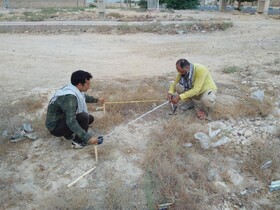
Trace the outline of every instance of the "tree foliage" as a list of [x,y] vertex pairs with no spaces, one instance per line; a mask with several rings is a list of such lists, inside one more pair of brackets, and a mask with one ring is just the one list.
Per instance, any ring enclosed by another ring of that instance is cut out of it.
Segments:
[[[161,4],[165,4],[168,9],[184,10],[185,9],[192,9],[196,8],[199,4],[199,1],[197,0],[159,0],[160,5]],[[140,0],[138,4],[141,8],[147,8],[147,0]]]
[[197,0],[164,0],[164,4],[165,3],[167,8],[172,9],[181,10],[188,9],[192,9],[196,8],[199,4],[199,1]]

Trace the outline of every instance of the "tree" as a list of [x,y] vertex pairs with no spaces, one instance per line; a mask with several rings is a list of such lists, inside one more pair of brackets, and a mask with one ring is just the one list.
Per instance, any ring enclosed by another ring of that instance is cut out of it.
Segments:
[[[166,4],[166,7],[170,9],[182,10],[187,9],[192,9],[196,8],[199,4],[199,0],[159,0],[159,3],[162,4]],[[146,8],[147,10],[147,0],[140,0],[138,4],[140,7],[141,8]]]
[[167,8],[172,9],[181,10],[188,9],[192,9],[196,8],[199,4],[199,1],[197,0],[163,0],[166,5]]

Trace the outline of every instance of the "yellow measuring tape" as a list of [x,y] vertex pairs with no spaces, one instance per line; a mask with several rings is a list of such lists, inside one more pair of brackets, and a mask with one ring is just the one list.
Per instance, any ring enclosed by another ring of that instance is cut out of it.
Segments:
[[141,101],[121,101],[105,102],[103,104],[103,111],[105,114],[106,110],[106,104],[121,104],[136,103],[141,103],[156,102],[162,102],[167,100],[143,100]]
[[118,104],[133,103],[139,103],[154,102],[161,102],[166,100],[143,100],[141,101],[122,101],[110,102],[106,102],[103,104]]

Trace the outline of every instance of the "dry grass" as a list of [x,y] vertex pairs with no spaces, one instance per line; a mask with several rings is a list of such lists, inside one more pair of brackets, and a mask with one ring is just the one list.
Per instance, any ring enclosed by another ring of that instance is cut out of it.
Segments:
[[252,98],[244,91],[240,92],[239,91],[238,101],[234,101],[231,103],[224,104],[222,103],[217,103],[215,107],[213,109],[211,113],[212,120],[227,119],[230,117],[237,119],[241,117],[253,117],[260,116],[264,117],[271,113],[273,109],[274,104],[274,100],[271,99],[271,97],[265,97],[263,101],[259,101]]
[[[148,144],[145,157],[142,163],[144,173],[140,184],[147,200],[147,209],[156,209],[158,204],[173,203],[172,209],[207,209],[214,206],[222,200],[229,200],[227,193],[216,187],[208,178],[209,171],[212,163],[226,165],[221,156],[230,157],[234,154],[230,146],[217,150],[202,150],[193,135],[198,129],[195,122],[203,123],[191,116],[177,115],[168,119],[163,115],[153,116],[163,124],[159,130],[154,130],[151,134],[151,140]],[[157,77],[159,78],[149,78],[137,82],[128,80],[118,80],[103,90],[103,81],[98,81],[93,84],[94,95],[101,96],[108,96],[107,101],[131,101],[155,99],[164,100],[168,85],[167,78]],[[254,176],[263,183],[267,184],[277,177],[277,170],[280,166],[278,151],[279,146],[273,148],[256,143],[250,147],[251,149],[249,155],[245,157],[242,171],[250,176]],[[265,116],[270,113],[273,102],[267,98],[262,102],[251,99],[246,92],[240,88],[238,94],[238,100],[229,105],[225,104],[217,104],[216,108],[210,113],[213,119],[221,119],[260,116]],[[106,134],[119,124],[127,122],[152,109],[155,104],[151,103],[127,103],[125,104],[107,104],[106,109],[106,114],[102,114],[96,121],[93,127]],[[136,192],[124,183],[120,177],[115,176],[111,171],[111,181],[104,195],[106,209],[134,209],[137,204],[130,200],[128,195],[135,195]],[[25,119],[25,115],[17,116],[21,113],[35,113],[43,107],[43,102],[39,96],[31,99],[23,99],[11,106],[9,101],[4,107],[9,111],[0,113],[6,122],[21,124]],[[60,198],[53,196],[45,199],[43,203],[52,203],[56,209],[78,209],[85,206],[88,197],[84,191],[80,190],[75,191],[60,192],[69,200],[62,203]],[[6,140],[0,147],[1,160],[9,159],[9,162],[18,164],[28,156],[25,149],[28,143],[24,142],[17,143],[17,156],[13,156],[13,144]],[[117,149],[126,154],[137,153],[137,150],[128,150],[117,148],[118,144],[113,141],[105,145],[98,152],[104,161],[111,161],[114,153]],[[32,121],[33,129],[43,137],[49,135],[44,126],[44,117],[35,117]],[[224,183],[231,185],[231,180],[226,171],[226,167],[219,171]],[[267,160],[273,160],[271,168],[261,171],[260,166]],[[188,148],[184,147],[184,143],[192,143],[194,147]],[[94,148],[87,151],[94,159]],[[244,203],[251,203],[248,198],[240,198]],[[9,181],[1,178],[0,184]],[[38,170],[45,170],[39,166]],[[46,208],[42,202],[42,208]],[[252,208],[249,204],[248,209]]]
[[111,12],[107,14],[106,13],[106,17],[112,17],[118,19],[122,18],[125,16],[117,12]]
[[143,180],[144,187],[149,209],[153,209],[158,205],[164,203],[174,203],[174,209],[200,209],[197,204],[197,202],[202,203],[207,195],[210,195],[213,191],[213,186],[207,182],[207,178],[206,178],[208,162],[207,161],[198,163],[192,161],[192,152],[185,149],[182,144],[192,141],[193,134],[189,132],[186,125],[180,123],[176,120],[172,120],[169,122],[165,122],[162,130],[155,131],[151,134],[153,139],[148,147],[144,162],[145,164],[145,173]]
[[[257,141],[253,143],[251,147],[249,148],[250,152],[248,156],[245,158],[244,163],[242,168],[244,172],[251,174],[263,183],[268,184],[273,180],[274,180],[278,177],[276,177],[278,170],[280,166],[280,158],[279,151],[280,147],[279,143],[278,145],[269,146],[265,144],[261,143]],[[272,161],[272,166],[267,169],[261,169],[262,165],[268,161]]]
[[5,102],[1,104],[0,116],[1,120],[0,125],[0,129],[1,131],[6,130],[12,131],[14,128],[21,127],[22,123],[27,121],[28,122],[32,121],[38,117],[37,112],[44,107],[44,103],[45,97],[40,95],[36,96],[30,96],[27,98],[22,98],[16,101],[4,100]]
[[106,201],[105,203],[106,209],[112,209],[110,210],[117,209],[133,209],[133,207],[134,207],[130,201],[131,201],[131,196],[133,193],[131,189],[118,177],[113,177],[113,178],[107,192],[105,196],[106,197]]
[[[112,84],[107,88],[103,90],[102,88],[103,86],[101,81],[95,82],[93,86],[94,91],[98,93],[101,97],[101,91],[103,96],[107,96],[106,101],[109,102],[105,104],[106,112],[99,120],[95,122],[95,128],[105,133],[111,130],[115,126],[127,122],[152,109],[156,105],[163,102],[165,93],[162,92],[167,88],[167,84],[161,76],[156,78],[149,78],[139,82],[137,86],[134,81],[120,80]],[[158,102],[151,102],[148,100],[158,100]],[[139,101],[139,103],[134,103],[134,101]]]
[[237,119],[241,117],[251,117],[262,116],[266,116],[271,113],[272,108],[273,104],[270,100],[266,100],[262,102],[253,99],[248,97],[246,103],[245,100],[241,100],[236,103],[230,104],[217,104],[216,106],[211,113],[212,119],[217,119],[215,120],[222,119],[227,119],[230,117]]

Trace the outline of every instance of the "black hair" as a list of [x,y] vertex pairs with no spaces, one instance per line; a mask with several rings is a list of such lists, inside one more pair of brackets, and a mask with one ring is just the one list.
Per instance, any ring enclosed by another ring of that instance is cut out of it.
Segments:
[[176,65],[180,65],[181,68],[183,68],[190,65],[189,61],[185,59],[179,59],[176,63]]
[[85,84],[86,80],[90,80],[92,77],[93,76],[89,73],[85,71],[81,70],[76,70],[78,71],[73,72],[71,76],[71,84],[75,86],[77,86],[80,82],[83,86]]

